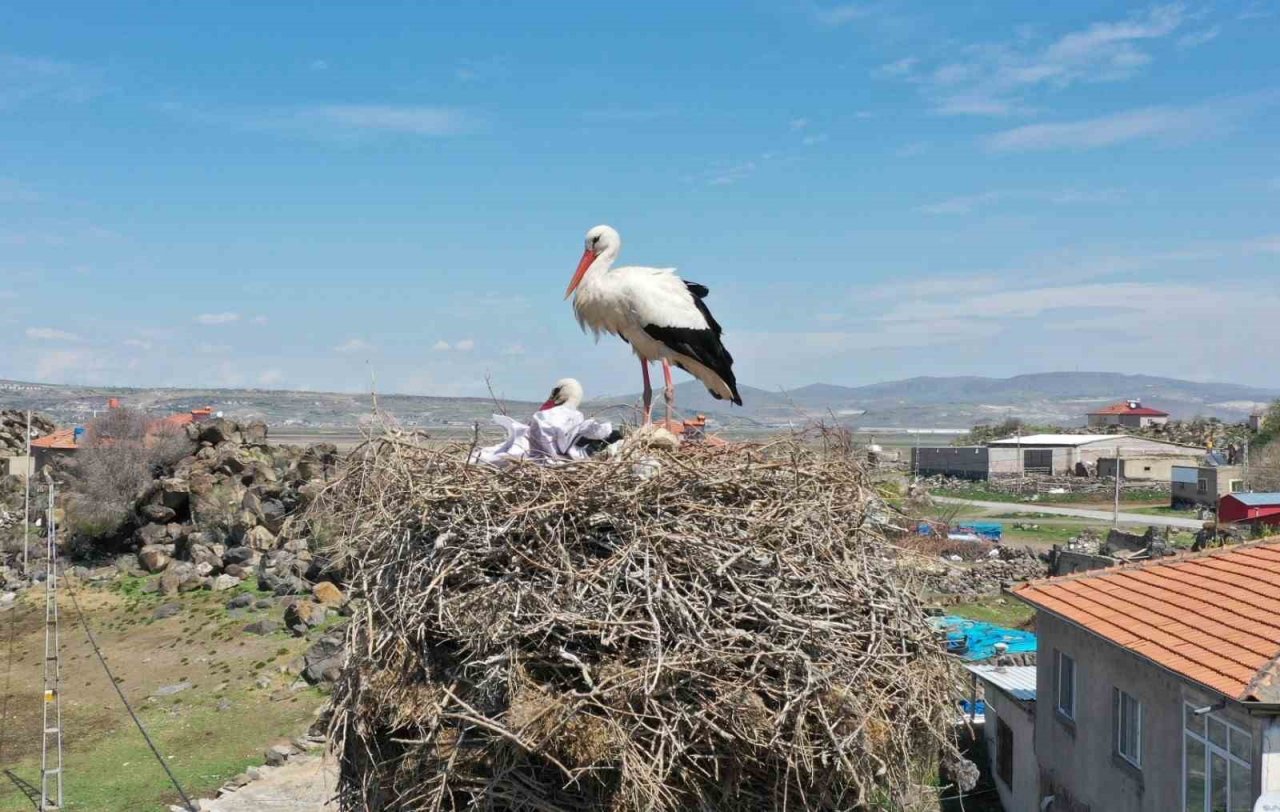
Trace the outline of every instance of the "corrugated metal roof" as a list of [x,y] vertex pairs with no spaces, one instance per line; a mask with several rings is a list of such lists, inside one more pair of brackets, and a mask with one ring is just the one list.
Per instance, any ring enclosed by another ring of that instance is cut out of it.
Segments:
[[1280,680],[1276,680],[1280,643],[1280,539],[1273,538],[1253,544],[1021,584],[1012,590],[1013,594],[1039,609],[1074,623],[1177,674],[1239,700],[1280,701]]
[[990,442],[989,446],[1015,446],[1020,443],[1024,446],[1077,446],[1104,440],[1126,440],[1126,435],[1091,434],[1038,434],[1024,436],[1020,438],[1008,438]]
[[965,668],[980,678],[1000,689],[1015,699],[1021,701],[1036,701],[1036,674],[1037,670],[1035,666],[1015,666],[969,665]]
[[1274,492],[1266,493],[1232,493],[1222,498],[1232,498],[1247,506],[1254,507],[1263,507],[1280,505],[1280,493]]

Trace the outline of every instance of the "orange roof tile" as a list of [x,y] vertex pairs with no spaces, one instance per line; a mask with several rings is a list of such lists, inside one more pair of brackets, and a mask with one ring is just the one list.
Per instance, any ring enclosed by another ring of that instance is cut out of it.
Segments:
[[36,448],[41,448],[63,450],[77,448],[73,428],[57,430],[44,436],[31,441],[31,447]]
[[1020,584],[1011,593],[1038,609],[1060,617],[1184,677],[1240,700],[1280,702],[1280,537],[1253,544]]

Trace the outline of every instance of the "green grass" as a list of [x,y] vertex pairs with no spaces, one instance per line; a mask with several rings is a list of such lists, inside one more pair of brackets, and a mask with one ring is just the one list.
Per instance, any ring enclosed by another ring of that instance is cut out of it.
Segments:
[[1105,537],[1108,528],[1080,524],[1074,525],[1042,525],[1034,529],[1014,529],[1011,524],[1005,524],[1004,543],[1012,545],[1035,543],[1047,545],[1056,544],[1064,544],[1070,539],[1079,535],[1084,530],[1091,527]]
[[1146,515],[1165,516],[1174,516],[1184,518],[1194,518],[1196,514],[1194,510],[1180,509],[1175,509],[1166,505],[1159,506],[1149,506],[1129,509],[1128,512],[1137,513]]
[[[932,492],[936,495],[969,500],[1016,503],[1025,503],[1031,501],[1047,504],[1061,504],[1096,503],[1111,498],[1105,493],[1064,493],[1058,494],[1040,493],[1038,499],[1032,500],[1033,492],[1029,491],[1021,494],[991,489],[984,483],[974,483],[973,485],[953,488],[942,488]],[[1122,506],[1127,503],[1147,503],[1169,498],[1167,494],[1158,491],[1130,490],[1122,494]]]
[[1019,600],[1005,596],[987,598],[977,602],[958,604],[947,608],[947,613],[974,620],[982,621],[1009,628],[1020,628],[1034,617],[1034,611],[1031,607]]
[[[264,749],[277,740],[303,733],[323,700],[320,690],[288,688],[297,677],[280,671],[305,649],[309,641],[280,633],[260,637],[240,632],[244,624],[263,617],[279,618],[279,606],[231,617],[222,609],[233,593],[196,591],[168,597],[140,591],[144,578],[123,578],[103,588],[80,586],[77,593],[116,676],[162,753],[192,797],[206,795],[249,765],[262,763]],[[84,640],[74,611],[67,611],[63,641],[63,717],[65,737],[65,809],[92,812],[163,812],[178,796],[123,709]],[[19,618],[12,694],[6,726],[6,762],[23,780],[39,785],[39,666],[43,649],[43,608],[37,596],[25,595]],[[31,809],[29,803],[10,782],[0,777],[0,812]],[[154,607],[162,602],[179,602],[183,610],[175,617],[153,620]],[[155,696],[156,687],[186,681],[193,687],[168,697]],[[272,677],[272,686],[264,690],[255,683],[260,674]],[[217,710],[223,699],[231,706]]]
[[[217,696],[183,703],[181,694],[165,704],[140,710],[140,716],[161,753],[191,798],[209,794],[232,776],[255,764],[261,764],[266,746],[283,735],[302,733],[321,699],[313,688],[285,700],[273,701],[246,691],[226,695],[233,705],[228,711],[216,711]],[[67,729],[67,751],[64,764],[64,809],[91,812],[162,812],[180,798],[136,729],[130,726],[106,738],[88,737],[78,747],[74,729]],[[0,809],[6,812],[31,809],[27,801],[8,783],[0,789]],[[39,786],[39,760],[29,759],[14,766],[15,773],[34,785]]]

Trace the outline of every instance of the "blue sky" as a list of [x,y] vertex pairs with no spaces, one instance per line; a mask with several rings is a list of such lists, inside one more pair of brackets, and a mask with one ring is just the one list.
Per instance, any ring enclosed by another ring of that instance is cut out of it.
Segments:
[[565,374],[581,378],[592,395],[636,391],[639,371],[621,342],[581,335],[562,296],[588,227],[606,221],[623,234],[622,263],[671,266],[708,287],[743,382],[772,389],[820,381],[850,385],[908,376],[1098,369],[1280,385],[1280,58],[1280,0],[1158,5],[1087,2],[760,2],[736,3],[144,3],[4,3],[0,21],[0,377],[83,383],[366,389],[371,367],[382,391],[482,395],[487,374],[503,394],[535,398]]

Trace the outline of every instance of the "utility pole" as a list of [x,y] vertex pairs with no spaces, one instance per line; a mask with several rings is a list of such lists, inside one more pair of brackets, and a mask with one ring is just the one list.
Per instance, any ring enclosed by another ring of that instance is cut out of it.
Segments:
[[55,520],[55,488],[51,475],[46,471],[49,492],[46,531],[46,611],[42,737],[40,812],[52,812],[63,808],[63,763],[60,697],[60,668],[57,593],[57,524]]
[[1113,527],[1118,529],[1119,525],[1120,502],[1121,486],[1121,449],[1118,445],[1116,449],[1115,463],[1114,506],[1114,510]]
[[1249,452],[1250,442],[1248,438],[1244,439],[1243,455],[1243,468],[1244,492],[1252,492],[1249,475],[1250,473],[1250,465]]
[[1018,468],[1017,492],[1020,496],[1023,490],[1023,482],[1025,478],[1025,467],[1021,439],[1020,425],[1016,428],[1016,433]]
[[22,570],[25,578],[28,571],[28,546],[30,522],[30,505],[31,479],[34,473],[31,455],[31,423],[32,415],[31,410],[27,410],[26,417],[25,450],[26,458],[24,512]]

